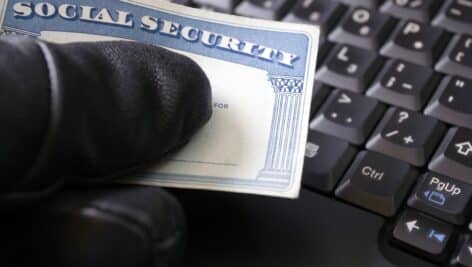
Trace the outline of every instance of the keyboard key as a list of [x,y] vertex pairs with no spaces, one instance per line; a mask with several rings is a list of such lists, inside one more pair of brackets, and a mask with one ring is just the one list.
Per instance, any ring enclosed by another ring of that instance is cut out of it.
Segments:
[[377,8],[382,0],[338,0],[338,1],[346,4],[347,5],[354,6],[358,6],[365,7],[370,9],[374,9]]
[[330,95],[318,114],[310,124],[310,128],[342,139],[354,144],[359,145],[363,143],[373,129],[376,123],[381,117],[383,113],[384,106],[377,101],[360,95],[341,90],[337,90]]
[[224,12],[227,13],[231,13],[235,7],[241,0],[193,0],[194,3],[202,6],[209,7],[210,7],[218,11]]
[[450,77],[450,76],[443,79],[436,93],[425,110],[425,114],[435,117],[448,123],[472,129],[472,105],[471,101],[472,97],[472,80],[458,77]]
[[314,83],[312,99],[310,110],[310,116],[314,116],[316,112],[321,106],[325,99],[327,98],[331,91],[330,87],[318,81],[315,81]]
[[326,40],[320,40],[319,51],[318,49],[317,65],[317,69],[319,69],[319,68],[325,60],[328,55],[334,46],[334,44],[330,42],[325,39]]
[[387,0],[380,9],[381,11],[402,19],[412,19],[420,22],[427,23],[429,22],[440,6],[442,0]]
[[327,192],[332,191],[351,161],[355,154],[355,149],[345,141],[313,131],[310,131],[308,135],[303,172],[303,184],[308,187]]
[[429,254],[438,256],[445,252],[447,246],[453,235],[453,228],[451,225],[447,224],[423,214],[412,210],[406,210],[397,221],[393,233],[393,237],[397,240],[407,244]]
[[345,6],[334,1],[330,0],[299,0],[295,6],[292,10],[283,20],[288,22],[303,23],[307,23],[316,25],[320,26],[322,39],[335,26],[339,19],[341,15],[345,12],[346,8]]
[[394,215],[401,204],[414,180],[417,172],[408,164],[393,158],[376,153],[363,151],[359,154],[339,185],[335,192],[336,196],[347,201],[388,217]]
[[443,7],[439,12],[437,16],[433,21],[433,25],[441,27],[446,29],[451,32],[472,34],[472,0],[449,0]]
[[378,50],[385,40],[395,24],[395,20],[388,16],[363,8],[353,8],[343,19],[340,24],[329,36],[329,40],[352,45],[367,49]]
[[382,63],[381,59],[373,52],[367,50],[346,45],[339,45],[334,48],[328,56],[325,63],[319,68],[316,78],[321,81],[326,83],[332,86],[350,90],[356,92],[363,92],[375,75]]
[[438,28],[432,27],[410,20],[399,25],[385,45],[382,48],[380,53],[385,56],[401,59],[424,66],[433,66],[447,42],[448,38],[448,34],[444,31]]
[[472,131],[464,128],[451,128],[442,143],[436,152],[429,166],[430,170],[452,177],[470,184],[472,184]]
[[270,20],[277,20],[281,19],[285,15],[286,15],[290,8],[294,4],[294,0],[243,0],[235,9],[235,13],[238,15],[258,18]]
[[431,173],[426,173],[420,180],[413,192],[408,201],[408,205],[421,211],[427,213],[436,217],[452,223],[461,225],[465,223],[470,214],[470,205],[472,193],[472,189],[471,185],[464,183],[442,175]]
[[451,265],[454,267],[472,267],[472,242],[471,237],[470,235],[466,235],[461,238],[461,240],[462,240],[458,249],[455,253],[452,258]]
[[366,145],[367,149],[379,152],[405,161],[416,166],[424,166],[427,162],[442,137],[445,130],[445,125],[433,118],[422,115],[418,113],[396,108],[390,108],[369,141]]
[[457,75],[465,77],[472,77],[472,35],[464,35],[460,36],[455,36],[451,43],[449,45],[442,57],[439,61],[436,66],[436,70],[442,72],[453,75]]
[[421,110],[438,84],[440,76],[434,73],[432,69],[400,60],[391,60],[386,64],[371,88],[367,91],[367,95],[378,99],[381,101],[401,107],[416,111]]

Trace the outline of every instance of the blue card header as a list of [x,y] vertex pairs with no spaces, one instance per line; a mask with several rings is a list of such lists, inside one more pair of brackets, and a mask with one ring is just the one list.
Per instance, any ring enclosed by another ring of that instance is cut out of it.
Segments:
[[206,20],[199,18],[192,18],[185,14],[180,15],[158,8],[148,8],[140,4],[129,1],[109,0],[102,1],[86,0],[80,1],[74,0],[20,1],[8,0],[3,24],[3,28],[39,35],[41,31],[58,31],[104,35],[134,40],[163,46],[262,69],[273,75],[300,77],[305,76],[307,61],[307,53],[310,40],[306,34],[302,33],[285,32],[275,29],[263,28],[259,25],[250,28],[246,26],[230,25],[214,20],[210,17]]

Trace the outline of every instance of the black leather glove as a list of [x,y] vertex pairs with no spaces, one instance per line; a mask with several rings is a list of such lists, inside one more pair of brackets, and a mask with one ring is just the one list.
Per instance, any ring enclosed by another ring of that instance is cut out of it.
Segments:
[[[15,261],[13,266],[34,264],[44,266],[176,266],[181,256],[185,230],[182,211],[175,199],[160,189],[130,186],[103,187],[99,185],[158,160],[188,142],[193,133],[208,121],[211,115],[211,92],[208,80],[197,64],[185,57],[157,47],[131,42],[80,43],[63,45],[52,44],[25,37],[0,38],[0,122],[2,126],[0,133],[0,204],[7,216],[3,230],[10,248],[7,259]],[[60,189],[65,185],[88,185],[79,189],[70,189],[50,197],[51,193]]]

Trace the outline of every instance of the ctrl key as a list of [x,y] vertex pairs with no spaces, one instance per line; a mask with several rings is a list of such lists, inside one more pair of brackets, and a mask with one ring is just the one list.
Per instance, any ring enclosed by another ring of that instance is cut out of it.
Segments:
[[450,225],[418,212],[411,210],[407,210],[398,219],[393,232],[393,237],[398,241],[409,246],[431,255],[438,257],[445,253],[447,246],[453,235],[453,227]]
[[406,163],[390,157],[374,152],[361,151],[358,155],[338,187],[335,192],[336,196],[349,202],[388,217],[395,215],[397,209],[398,209],[415,179],[417,173],[413,167]]

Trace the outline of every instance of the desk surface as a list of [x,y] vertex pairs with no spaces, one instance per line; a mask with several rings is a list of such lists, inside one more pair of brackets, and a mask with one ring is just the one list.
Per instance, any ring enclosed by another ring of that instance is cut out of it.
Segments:
[[[396,249],[384,245],[381,230],[384,224],[384,218],[303,189],[299,200],[287,200],[245,195],[200,191],[176,191],[177,195],[186,210],[189,229],[189,245],[186,258],[188,267],[230,267],[234,266],[255,267],[304,267],[308,266],[329,267],[382,267],[405,266],[430,267],[431,265]],[[394,259],[394,263],[386,258]]]

